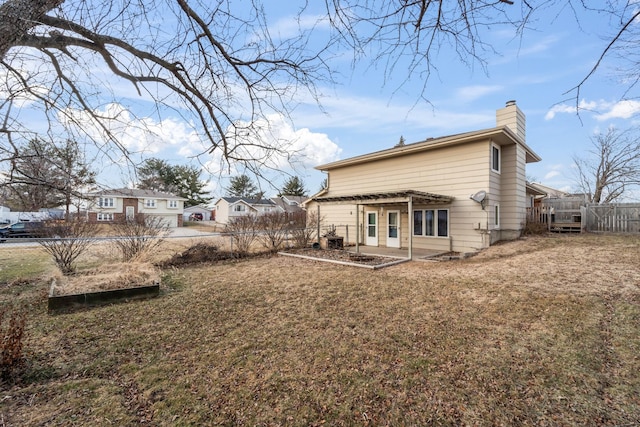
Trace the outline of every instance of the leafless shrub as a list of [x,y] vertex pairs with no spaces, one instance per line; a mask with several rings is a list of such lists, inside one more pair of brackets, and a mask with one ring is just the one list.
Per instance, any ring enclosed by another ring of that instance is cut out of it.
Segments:
[[9,317],[9,308],[3,305],[0,309],[0,376],[2,380],[10,380],[14,375],[16,370],[21,366],[23,361],[22,356],[23,341],[26,318],[24,312],[14,309]]
[[290,235],[293,243],[296,248],[302,248],[307,247],[317,234],[318,216],[316,211],[312,211],[310,212],[301,212],[290,216]]
[[540,223],[527,221],[522,229],[522,235],[540,235],[548,233],[548,224],[544,223]]
[[241,254],[247,254],[249,251],[251,246],[256,239],[258,234],[258,228],[259,218],[253,215],[246,215],[233,218],[228,223],[225,228],[225,232],[231,234],[233,243],[234,243],[236,251]]
[[116,237],[114,243],[121,252],[123,261],[136,260],[149,253],[155,248],[157,248],[168,235],[170,231],[167,223],[162,218],[143,214],[138,214],[133,218],[124,220],[117,222],[112,226]]
[[43,238],[38,243],[53,257],[54,261],[64,275],[68,275],[75,272],[75,267],[74,263],[79,256],[82,255],[92,242],[91,238],[96,236],[98,229],[98,225],[83,218],[77,217],[63,221],[55,220],[46,221],[43,228]]
[[265,248],[272,252],[276,252],[281,247],[285,241],[289,232],[290,224],[288,216],[283,212],[274,212],[270,213],[267,213],[258,217],[257,224],[259,232],[258,237],[259,240]]

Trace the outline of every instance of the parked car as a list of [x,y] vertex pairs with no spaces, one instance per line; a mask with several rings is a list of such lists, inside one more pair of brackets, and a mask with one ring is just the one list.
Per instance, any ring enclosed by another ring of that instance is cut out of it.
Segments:
[[26,237],[32,238],[43,237],[45,230],[43,222],[37,221],[33,221],[31,222],[18,222],[3,228],[0,228],[0,242],[4,241],[8,238],[14,238],[19,237],[28,238]]
[[190,221],[202,221],[203,219],[203,214],[201,213],[192,213],[189,218]]

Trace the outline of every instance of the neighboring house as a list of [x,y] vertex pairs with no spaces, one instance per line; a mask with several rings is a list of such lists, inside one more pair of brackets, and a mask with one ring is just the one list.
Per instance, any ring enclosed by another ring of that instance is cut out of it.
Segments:
[[192,206],[184,208],[183,215],[183,221],[189,221],[193,214],[199,214],[202,216],[202,220],[207,221],[212,220],[212,209],[203,204]]
[[271,199],[278,208],[278,211],[283,212],[289,214],[296,214],[305,211],[302,206],[307,197],[287,195],[272,198]]
[[514,101],[509,101],[505,107],[496,112],[496,127],[422,141],[326,164],[316,168],[327,173],[328,187],[306,203],[307,211],[320,217],[324,227],[346,225],[357,232],[357,245],[406,248],[411,256],[414,249],[449,251],[466,253],[485,248],[498,241],[518,238],[525,224],[527,203],[526,177],[525,168],[527,163],[541,161],[540,157],[526,144],[525,117]]
[[223,224],[227,224],[232,218],[237,217],[251,215],[259,215],[276,211],[279,209],[273,201],[266,199],[255,199],[239,197],[222,197],[215,203],[216,217],[216,222]]
[[168,193],[158,192],[150,190],[119,188],[121,189],[108,189],[90,194],[93,199],[89,202],[88,211],[88,217],[90,221],[105,222],[112,222],[135,217],[138,213],[160,218],[170,227],[182,227],[184,203],[187,199]]
[[544,185],[539,183],[532,182],[527,184],[539,192],[544,195],[544,198],[561,198],[566,197],[571,195],[570,193],[550,187]]

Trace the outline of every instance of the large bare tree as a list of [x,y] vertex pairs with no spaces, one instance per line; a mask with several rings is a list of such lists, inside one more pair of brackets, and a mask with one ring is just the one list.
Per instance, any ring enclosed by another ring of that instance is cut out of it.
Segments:
[[[308,49],[309,34],[301,28],[291,36],[272,35],[261,2],[243,2],[239,5],[225,0],[201,1],[173,0],[127,0],[108,2],[93,0],[5,0],[0,6],[0,129],[2,158],[10,158],[14,153],[15,140],[34,131],[34,123],[25,122],[20,114],[21,105],[39,106],[48,124],[38,132],[58,133],[59,125],[76,125],[73,130],[83,132],[89,123],[99,128],[99,141],[106,140],[123,152],[128,152],[113,130],[133,113],[119,110],[110,115],[105,99],[117,100],[130,91],[155,103],[155,113],[160,116],[167,108],[195,125],[202,141],[208,141],[209,151],[217,151],[228,161],[263,162],[265,154],[282,148],[274,144],[255,151],[248,145],[257,130],[251,126],[274,111],[286,113],[292,106],[296,92],[303,90],[314,95],[317,82],[331,80],[331,70],[324,61],[324,49]],[[129,84],[128,88],[120,88],[121,83]]]
[[[330,27],[332,31],[316,33],[305,18],[317,12],[317,4],[302,1],[300,9],[291,8],[299,23],[294,33],[274,32],[263,1],[195,0],[4,0],[0,5],[0,133],[0,160],[13,156],[16,138],[33,139],[33,132],[55,134],[62,124],[81,133],[90,121],[99,131],[99,138],[89,132],[98,142],[109,141],[106,147],[116,147],[126,154],[127,150],[113,128],[128,121],[130,111],[106,108],[110,100],[119,100],[130,91],[151,102],[158,117],[170,109],[192,124],[211,152],[215,151],[228,161],[242,162],[258,173],[271,154],[287,155],[287,147],[254,138],[262,133],[256,124],[268,122],[267,115],[275,111],[285,114],[293,108],[300,90],[315,95],[316,83],[331,79],[330,55],[346,45],[355,53],[354,60],[370,59],[384,67],[386,77],[403,80],[418,77],[426,83],[439,62],[438,52],[455,50],[463,63],[483,65],[488,53],[493,53],[493,47],[486,39],[489,30],[507,25],[516,37],[530,27],[536,28],[536,12],[549,9],[555,13],[573,13],[578,21],[584,12],[607,18],[606,30],[612,42],[602,51],[594,69],[619,47],[633,49],[634,20],[639,12],[632,1],[613,0],[591,4],[582,0],[351,0],[325,0],[323,13],[315,14],[315,27]],[[37,127],[20,113],[24,105],[40,107],[46,125]],[[577,94],[585,82],[577,82]]]
[[581,155],[574,156],[574,162],[576,166],[578,188],[587,195],[589,203],[608,203],[613,202],[624,196],[626,192],[640,186],[640,138],[635,129],[623,131],[619,131],[614,128],[609,128],[606,133],[599,133],[591,138],[591,148]]

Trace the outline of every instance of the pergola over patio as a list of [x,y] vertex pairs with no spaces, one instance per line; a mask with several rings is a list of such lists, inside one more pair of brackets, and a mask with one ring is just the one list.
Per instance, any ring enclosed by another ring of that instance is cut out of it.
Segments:
[[[321,196],[311,199],[319,204],[356,204],[356,251],[359,252],[360,234],[359,214],[360,206],[378,206],[392,204],[407,203],[409,215],[413,210],[414,203],[419,204],[438,204],[449,203],[455,198],[448,196],[413,190],[398,191],[361,194],[328,196]],[[408,258],[412,259],[413,253],[413,222],[409,216],[408,220],[409,232]],[[320,209],[318,209],[318,215],[320,218]]]

